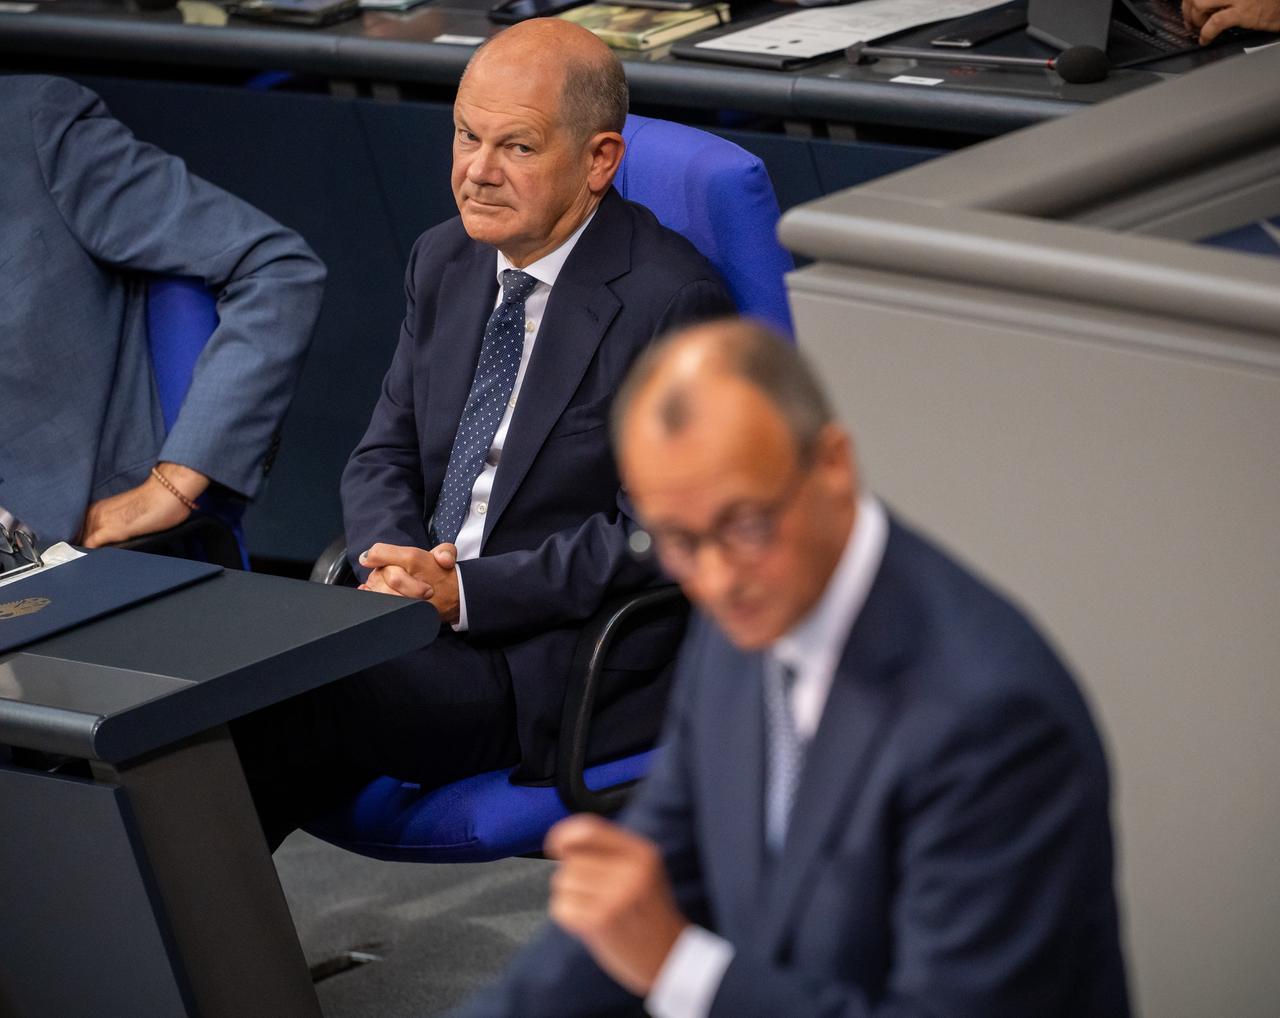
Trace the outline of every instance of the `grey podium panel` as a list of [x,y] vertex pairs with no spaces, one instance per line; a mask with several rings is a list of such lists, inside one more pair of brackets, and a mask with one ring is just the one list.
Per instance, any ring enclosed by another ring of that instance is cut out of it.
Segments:
[[[1270,1018],[1280,997],[1280,921],[1273,859],[1280,840],[1280,804],[1271,778],[1280,768],[1280,525],[1280,260],[1212,250],[1165,238],[1214,232],[1280,209],[1280,195],[1261,155],[1280,137],[1280,48],[1222,65],[811,204],[785,217],[781,235],[797,251],[820,261],[788,277],[798,340],[816,362],[857,442],[867,484],[1029,608],[1075,665],[1102,725],[1113,765],[1124,933],[1136,1006],[1153,1018]],[[1219,170],[1219,194],[1205,188]]]
[[260,1015],[319,1018],[319,1006],[226,722],[429,643],[440,624],[433,607],[418,602],[239,571],[229,571],[0,656],[0,743],[87,759],[94,783],[9,767],[0,773],[0,1018],[13,1012],[34,1018],[198,1014],[203,1018],[243,1018]]
[[[190,1014],[185,986],[173,958],[169,935],[148,903],[155,900],[156,891],[135,850],[137,836],[121,789],[75,778],[57,778],[0,765],[0,812],[4,817],[0,848],[0,997],[0,1014],[17,1018],[117,1018],[128,1015],[162,1018]],[[55,896],[67,905],[56,912],[48,909],[48,900]],[[44,919],[37,925],[15,920],[36,913]]]
[[268,705],[429,643],[440,625],[433,608],[423,603],[265,575],[227,571],[203,582],[55,636],[0,657],[0,742],[116,763],[151,752]]

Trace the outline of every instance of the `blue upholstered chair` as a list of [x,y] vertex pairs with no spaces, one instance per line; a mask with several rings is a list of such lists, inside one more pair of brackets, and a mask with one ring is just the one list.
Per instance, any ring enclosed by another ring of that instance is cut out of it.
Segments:
[[[192,380],[197,359],[218,323],[215,299],[199,280],[177,277],[155,277],[148,282],[147,299],[148,346],[166,433],[173,427]],[[248,569],[249,565],[241,521],[244,504],[208,491],[197,500],[200,510],[175,527],[122,542],[121,547],[216,562],[228,567]]]
[[773,187],[762,161],[735,144],[706,131],[673,122],[630,115],[622,132],[628,148],[614,184],[622,196],[650,208],[664,225],[686,237],[720,272],[739,311],[767,322],[789,337],[793,332],[783,275],[795,266],[790,254],[778,243],[776,232],[780,213]]
[[[629,787],[647,773],[655,750],[590,767],[585,766],[587,737],[597,685],[610,645],[636,621],[680,604],[679,591],[672,587],[622,597],[606,605],[583,629],[568,680],[554,787],[518,786],[509,781],[510,770],[491,771],[424,792],[419,786],[388,777],[377,778],[339,811],[307,827],[316,836],[352,851],[386,860],[433,862],[483,861],[538,852],[548,827],[573,811],[612,813],[624,803]],[[732,143],[696,128],[631,115],[623,132],[629,146],[615,184],[624,197],[647,205],[665,225],[687,237],[722,274],[740,311],[768,322],[790,337],[791,325],[783,279],[793,262],[775,238],[779,208],[762,161]],[[318,582],[345,583],[353,579],[343,539],[336,540],[318,560],[310,578]]]

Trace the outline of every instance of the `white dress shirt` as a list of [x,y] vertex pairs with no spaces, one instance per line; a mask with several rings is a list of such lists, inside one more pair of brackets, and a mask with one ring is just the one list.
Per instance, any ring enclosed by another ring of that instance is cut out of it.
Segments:
[[[766,652],[773,659],[794,669],[796,677],[790,691],[790,708],[798,734],[808,742],[818,728],[844,647],[881,563],[888,534],[888,521],[883,506],[875,497],[864,493],[859,499],[855,524],[832,576],[815,607]],[[734,946],[727,940],[697,925],[687,927],[672,947],[644,1004],[652,1018],[707,1018],[724,973],[734,957]]]
[[[525,337],[520,363],[512,392],[483,466],[473,485],[468,513],[455,540],[458,562],[476,558],[480,553],[490,498],[505,441],[552,288],[572,250],[595,215],[594,210],[572,235],[556,249],[521,270],[538,280],[525,302]],[[463,582],[463,571],[460,567],[457,571],[459,606],[459,618],[452,628],[460,633],[468,629],[466,601]],[[499,250],[496,259],[496,271],[499,287],[494,307],[498,307],[502,300],[501,273],[516,266]]]

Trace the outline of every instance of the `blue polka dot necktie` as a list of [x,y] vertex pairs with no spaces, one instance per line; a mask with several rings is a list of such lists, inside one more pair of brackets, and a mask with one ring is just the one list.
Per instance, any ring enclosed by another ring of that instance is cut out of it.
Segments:
[[438,542],[454,542],[467,516],[474,484],[481,471],[513,391],[523,352],[525,328],[525,301],[538,282],[534,277],[516,268],[502,271],[502,300],[489,318],[471,388],[458,426],[434,516],[434,530]]
[[767,765],[765,813],[765,828],[766,846],[773,855],[780,853],[785,843],[791,810],[807,746],[796,730],[790,704],[790,694],[796,678],[796,672],[793,666],[766,661],[764,673],[764,701],[767,743]]

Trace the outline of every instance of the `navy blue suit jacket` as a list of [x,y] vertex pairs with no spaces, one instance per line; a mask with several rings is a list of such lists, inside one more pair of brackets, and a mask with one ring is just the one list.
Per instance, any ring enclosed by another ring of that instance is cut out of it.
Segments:
[[[649,211],[609,191],[567,260],[552,290],[509,430],[488,509],[480,558],[459,564],[468,608],[469,640],[502,647],[512,676],[522,760],[520,777],[530,781],[551,776],[564,686],[579,626],[612,593],[651,585],[655,570],[630,556],[626,539],[634,525],[619,483],[607,432],[609,406],[632,361],[655,336],[671,328],[734,310],[715,271],[684,238],[660,225]],[[368,429],[342,476],[342,498],[351,559],[375,542],[430,548],[429,525],[497,292],[495,249],[471,240],[457,217],[424,233],[415,244],[406,275],[407,310],[399,342]],[[627,641],[614,665],[647,678],[673,655],[678,634],[670,627]],[[598,755],[622,752],[657,734],[634,729],[634,711],[619,710],[602,719],[605,736]]]
[[[242,201],[189,173],[181,160],[135,138],[92,92],[68,80],[37,76],[0,76],[0,351],[0,503],[34,528],[45,543],[72,538],[80,529],[88,503],[137,486],[159,459],[185,464],[246,497],[255,496],[267,468],[273,441],[290,402],[320,305],[324,268],[300,237]],[[219,324],[206,344],[176,422],[166,435],[146,340],[146,274],[197,277],[217,292]]]
[[[764,743],[760,655],[738,652],[710,625],[695,623],[684,651],[663,757],[624,822],[658,842],[685,914],[729,939],[737,949],[710,1011],[717,1018],[762,1016],[938,1018],[1123,1018],[1129,1011],[1113,890],[1107,771],[1099,739],[1077,688],[1050,648],[1015,609],[916,535],[893,522],[881,568],[846,646],[801,778],[786,847],[776,860],[763,849]],[[504,980],[470,1005],[469,1016],[571,1016],[633,1013],[639,1004],[604,975],[577,943],[554,927],[519,958]]]

